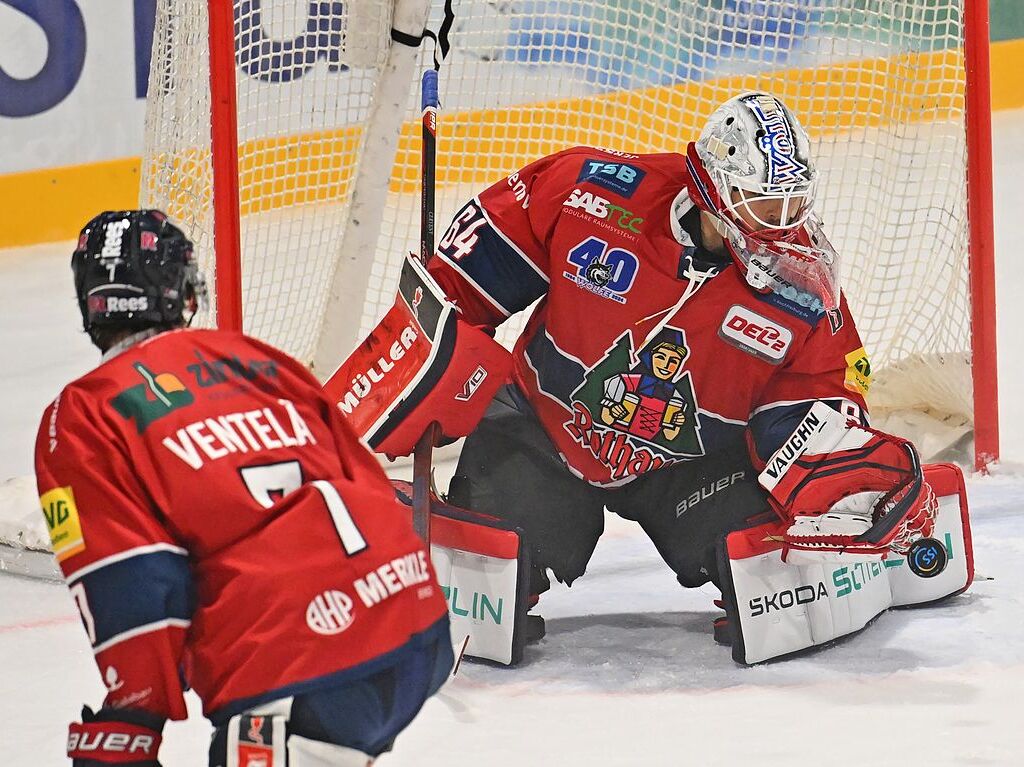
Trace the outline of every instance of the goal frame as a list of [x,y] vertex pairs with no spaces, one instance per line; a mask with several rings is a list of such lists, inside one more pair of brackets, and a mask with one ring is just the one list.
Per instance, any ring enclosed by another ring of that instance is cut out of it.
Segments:
[[[966,172],[971,339],[971,376],[973,381],[974,435],[974,468],[982,471],[999,458],[999,442],[992,169],[991,108],[989,50],[989,0],[964,0],[965,121],[967,158]],[[216,325],[223,329],[242,330],[242,282],[237,139],[236,75],[233,0],[208,0],[209,17],[212,167],[213,171],[213,224],[216,272]]]

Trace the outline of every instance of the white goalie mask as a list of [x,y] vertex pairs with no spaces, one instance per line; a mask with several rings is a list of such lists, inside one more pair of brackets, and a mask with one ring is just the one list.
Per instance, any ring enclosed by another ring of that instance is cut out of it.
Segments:
[[[798,228],[807,219],[814,204],[818,174],[810,159],[809,139],[794,115],[781,101],[765,93],[746,93],[728,100],[711,114],[696,144],[696,152],[714,187],[720,202],[719,216],[728,218],[743,230],[763,229],[781,232]],[[760,201],[778,201],[779,205],[764,206]],[[770,219],[763,214],[766,206],[774,212]]]
[[746,93],[728,100],[711,115],[698,141],[688,146],[687,155],[692,202],[711,216],[712,224],[725,241],[732,256],[752,287],[763,292],[773,292],[815,311],[835,310],[839,303],[839,257],[828,242],[813,211],[818,176],[809,155],[809,139],[790,110],[775,97],[762,93]]

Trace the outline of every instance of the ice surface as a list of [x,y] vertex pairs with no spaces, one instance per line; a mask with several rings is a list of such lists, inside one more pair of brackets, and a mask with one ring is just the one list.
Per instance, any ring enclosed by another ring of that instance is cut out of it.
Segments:
[[[711,639],[714,589],[682,590],[636,525],[612,516],[586,576],[570,589],[557,585],[541,602],[548,638],[527,650],[526,663],[514,670],[468,663],[398,741],[396,752],[379,760],[382,767],[414,766],[631,765],[990,765],[997,767],[1023,764],[1024,610],[1020,571],[1024,555],[1024,386],[1022,318],[1024,235],[1016,219],[1024,208],[1024,111],[994,115],[995,135],[1001,412],[1003,463],[994,476],[969,481],[978,581],[969,592],[940,607],[885,613],[859,635],[822,652],[769,666],[741,668]],[[63,586],[0,575],[0,763],[17,767],[55,767],[67,764],[62,756],[67,722],[77,717],[83,701],[96,705],[104,693],[70,597]],[[0,253],[0,338],[7,362],[0,376],[0,481],[31,472],[31,446],[39,413],[64,383],[93,366],[96,358],[78,329],[67,264],[71,247],[69,243]],[[168,725],[162,761],[167,767],[203,766],[208,727],[190,695],[191,720]]]

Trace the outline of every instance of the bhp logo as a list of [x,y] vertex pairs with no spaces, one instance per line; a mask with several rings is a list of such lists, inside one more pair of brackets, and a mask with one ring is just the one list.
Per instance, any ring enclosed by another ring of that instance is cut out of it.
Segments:
[[728,343],[772,364],[781,364],[792,341],[793,335],[789,329],[741,305],[735,305],[730,308],[719,330],[719,336]]

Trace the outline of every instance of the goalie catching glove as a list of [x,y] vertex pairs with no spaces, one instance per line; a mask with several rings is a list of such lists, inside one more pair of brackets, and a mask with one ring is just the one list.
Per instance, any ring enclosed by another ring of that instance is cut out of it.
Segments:
[[918,454],[909,441],[861,426],[821,402],[815,402],[786,442],[774,453],[759,476],[759,482],[769,493],[769,502],[788,527],[774,538],[784,544],[783,559],[789,563],[841,560],[851,555],[881,559],[890,551],[904,555],[915,540],[930,536],[937,511],[936,497],[924,478]]

